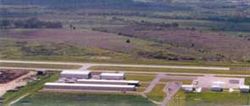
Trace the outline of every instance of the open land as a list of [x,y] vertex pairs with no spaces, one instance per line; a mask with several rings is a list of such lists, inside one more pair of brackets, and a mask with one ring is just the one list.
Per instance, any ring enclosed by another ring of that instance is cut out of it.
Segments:
[[[250,34],[249,1],[242,0],[235,2],[228,0],[215,0],[207,1],[199,0],[195,1],[189,0],[152,0],[150,3],[145,0],[105,0],[105,3],[98,0],[75,0],[75,2],[56,0],[1,0],[0,10],[0,68],[9,70],[14,69],[33,70],[44,69],[49,70],[49,74],[41,77],[14,92],[8,92],[3,95],[4,99],[4,105],[11,104],[15,106],[32,105],[41,106],[45,103],[49,106],[80,105],[85,104],[91,106],[108,105],[121,106],[140,105],[144,106],[159,105],[166,105],[165,100],[169,106],[224,106],[249,105],[249,94],[242,94],[237,92],[229,93],[227,91],[218,93],[213,92],[191,93],[185,93],[181,90],[175,94],[173,88],[178,88],[175,83],[190,84],[193,79],[202,76],[211,76],[236,77],[241,79],[245,78],[245,84],[249,86],[250,72]],[[43,87],[43,83],[54,81],[58,78],[58,72],[64,69],[73,69],[90,70],[96,72],[125,72],[127,80],[140,80],[142,85],[137,88],[136,95],[98,94],[55,93],[40,91]],[[24,60],[34,60],[32,61],[22,61]]]

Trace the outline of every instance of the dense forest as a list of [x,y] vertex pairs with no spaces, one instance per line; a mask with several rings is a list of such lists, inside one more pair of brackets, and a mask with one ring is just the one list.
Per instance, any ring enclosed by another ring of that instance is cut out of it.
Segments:
[[186,10],[190,8],[187,6],[179,5],[181,6],[169,4],[152,3],[142,2],[136,2],[133,0],[0,0],[0,1],[2,4],[11,5],[41,5],[46,6],[52,8],[63,9],[67,9],[86,8],[97,8],[102,9],[100,8],[109,9],[121,9],[140,10],[144,10],[153,11],[157,10],[157,11],[176,10]]

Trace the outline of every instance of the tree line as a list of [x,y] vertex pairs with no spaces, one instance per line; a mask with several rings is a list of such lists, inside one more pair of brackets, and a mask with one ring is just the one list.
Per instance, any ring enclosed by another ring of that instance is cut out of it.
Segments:
[[18,28],[62,28],[63,26],[61,22],[56,22],[42,21],[36,18],[28,18],[30,19],[22,20],[0,20],[0,28],[3,29]]

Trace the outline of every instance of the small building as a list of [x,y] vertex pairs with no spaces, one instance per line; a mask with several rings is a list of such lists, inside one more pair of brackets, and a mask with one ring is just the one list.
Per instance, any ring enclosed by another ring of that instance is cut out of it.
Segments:
[[123,73],[101,73],[100,76],[101,79],[112,80],[124,80],[125,78],[125,74]]
[[247,85],[244,85],[240,86],[239,90],[240,88],[240,92],[245,93],[249,93],[250,91],[250,87]]
[[202,92],[202,87],[197,87],[196,89],[195,87],[195,92],[199,93]]
[[62,78],[73,79],[88,79],[92,76],[91,75],[90,71],[86,71],[72,70],[64,70],[60,73],[60,77]]
[[186,92],[193,92],[195,89],[194,85],[182,85],[181,88]]
[[119,85],[103,84],[86,84],[70,83],[45,83],[45,84],[44,88],[47,89],[61,89],[76,90],[100,90],[105,91],[103,90],[112,91],[135,91],[136,89],[135,85]]
[[47,71],[43,69],[38,69],[40,70],[36,70],[38,76],[39,75],[46,75]]
[[223,91],[223,88],[219,85],[212,85],[211,88],[212,91],[221,92]]
[[139,81],[133,80],[108,80],[102,79],[104,80],[96,79],[78,79],[77,82],[78,83],[93,84],[110,84],[125,85],[132,85],[139,86]]

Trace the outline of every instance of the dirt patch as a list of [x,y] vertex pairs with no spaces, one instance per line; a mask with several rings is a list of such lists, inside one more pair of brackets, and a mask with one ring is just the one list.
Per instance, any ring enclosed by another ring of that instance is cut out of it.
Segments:
[[9,82],[15,79],[24,75],[28,73],[28,71],[20,70],[5,70],[1,69],[0,72],[0,84],[8,83]]

